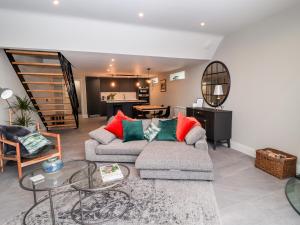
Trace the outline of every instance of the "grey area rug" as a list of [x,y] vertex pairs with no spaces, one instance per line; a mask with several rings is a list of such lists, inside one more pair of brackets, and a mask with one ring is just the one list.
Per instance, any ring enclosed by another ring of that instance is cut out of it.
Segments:
[[[213,188],[212,183],[204,181],[183,181],[161,180],[142,180],[136,177],[132,177],[121,186],[115,189],[121,191],[112,191],[100,193],[88,196],[84,200],[83,219],[88,222],[94,222],[94,224],[113,225],[142,225],[146,224],[165,225],[181,224],[184,225],[220,225],[218,210]],[[62,225],[73,224],[78,224],[72,219],[71,210],[78,201],[78,192],[65,192],[54,197],[56,220],[56,224]],[[27,218],[26,224],[30,225],[51,224],[49,210],[49,201],[45,200],[32,211]],[[21,225],[24,213],[22,213],[4,225]],[[81,220],[79,208],[75,206],[73,217],[76,220]],[[122,191],[131,194],[130,202]]]

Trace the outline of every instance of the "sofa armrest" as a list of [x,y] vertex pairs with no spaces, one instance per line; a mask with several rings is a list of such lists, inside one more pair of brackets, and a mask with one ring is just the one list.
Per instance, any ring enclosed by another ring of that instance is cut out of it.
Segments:
[[89,160],[93,161],[95,154],[95,150],[96,148],[100,143],[95,140],[91,139],[85,141],[85,154],[86,160]]
[[206,137],[199,140],[195,143],[195,148],[207,151],[208,149],[208,145],[206,139],[206,138]]

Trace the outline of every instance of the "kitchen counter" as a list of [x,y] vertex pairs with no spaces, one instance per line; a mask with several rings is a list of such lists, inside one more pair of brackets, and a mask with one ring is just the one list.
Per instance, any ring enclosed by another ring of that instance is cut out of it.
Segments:
[[106,103],[128,103],[126,102],[133,103],[144,103],[148,101],[144,100],[140,100],[137,99],[133,100],[107,100]]
[[145,100],[137,100],[131,99],[133,100],[110,100],[106,101],[107,117],[107,119],[116,114],[118,110],[120,110],[126,115],[130,117],[133,117],[134,115],[133,107],[138,105],[142,105],[148,102]]

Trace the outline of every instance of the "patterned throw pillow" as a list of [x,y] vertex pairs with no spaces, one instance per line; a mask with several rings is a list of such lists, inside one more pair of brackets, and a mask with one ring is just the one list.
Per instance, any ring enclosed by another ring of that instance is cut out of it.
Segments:
[[39,133],[31,133],[23,137],[18,137],[18,139],[20,142],[26,149],[30,154],[33,154],[40,150],[42,148],[48,145],[52,145],[52,142]]
[[144,132],[144,138],[150,142],[152,142],[160,131],[161,129],[158,127],[152,122]]

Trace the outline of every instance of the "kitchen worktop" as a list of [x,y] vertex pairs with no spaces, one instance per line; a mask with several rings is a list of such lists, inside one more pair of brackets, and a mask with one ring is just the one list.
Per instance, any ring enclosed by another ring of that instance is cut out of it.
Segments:
[[143,100],[133,99],[131,100],[107,100],[106,103],[144,103],[148,101]]

